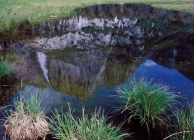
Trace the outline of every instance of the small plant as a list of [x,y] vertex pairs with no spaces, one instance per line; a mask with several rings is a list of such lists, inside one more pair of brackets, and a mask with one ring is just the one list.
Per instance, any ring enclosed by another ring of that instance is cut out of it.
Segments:
[[128,134],[124,133],[121,132],[121,130],[120,126],[118,127],[113,126],[111,123],[107,124],[106,119],[103,113],[100,112],[100,110],[94,112],[90,117],[84,113],[84,109],[82,109],[82,116],[80,117],[74,117],[70,108],[69,107],[69,112],[65,114],[61,115],[60,116],[58,111],[53,112],[54,117],[50,127],[55,138],[62,140],[121,140],[126,136],[128,136]]
[[168,89],[167,88],[153,82],[153,77],[150,81],[146,81],[146,78],[142,77],[139,81],[136,81],[133,77],[130,83],[132,84],[128,86],[124,86],[123,90],[122,88],[117,90],[118,94],[116,97],[121,105],[118,109],[122,111],[122,113],[125,112],[128,114],[127,121],[130,122],[132,118],[133,119],[139,119],[141,125],[146,125],[146,127],[149,133],[150,133],[150,128],[154,128],[157,126],[155,125],[160,126],[165,125],[167,120],[165,116],[165,112],[167,111],[167,107],[171,104],[170,103],[176,102],[175,101],[176,96],[174,94],[170,93]]
[[175,112],[175,116],[177,121],[177,132],[173,134],[172,134],[164,139],[165,140],[169,138],[173,139],[174,140],[193,140],[194,138],[194,104],[188,104],[187,108],[184,110],[182,109]]
[[25,139],[32,140],[36,140],[45,136],[49,131],[49,126],[43,111],[40,110],[40,107],[41,99],[39,98],[37,93],[35,93],[30,96],[28,100],[24,101],[22,99],[16,100],[14,100],[14,110],[9,110],[8,113],[11,114],[7,116],[4,124],[3,125],[5,129],[5,135],[9,137],[12,140],[27,140]]
[[0,57],[0,78],[1,78],[12,73],[13,71],[13,67],[8,65],[7,61],[3,61],[2,57],[1,59]]

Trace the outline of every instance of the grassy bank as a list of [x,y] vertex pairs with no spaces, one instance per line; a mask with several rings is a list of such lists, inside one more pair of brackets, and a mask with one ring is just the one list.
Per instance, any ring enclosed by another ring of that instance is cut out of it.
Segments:
[[0,32],[10,28],[10,27],[17,26],[21,21],[28,20],[33,23],[37,22],[41,22],[50,19],[50,16],[54,16],[61,17],[68,16],[74,9],[88,6],[90,5],[108,3],[139,3],[148,4],[154,7],[162,8],[167,9],[174,10],[183,11],[194,14],[194,0],[178,0],[180,1],[174,0],[122,0],[97,0],[99,1],[91,0],[86,0],[88,1],[80,0],[29,0],[0,0]]

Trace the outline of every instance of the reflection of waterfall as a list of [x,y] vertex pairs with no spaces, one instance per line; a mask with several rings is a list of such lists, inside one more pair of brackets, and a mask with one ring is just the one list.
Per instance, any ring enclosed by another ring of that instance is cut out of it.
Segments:
[[47,58],[45,54],[41,52],[36,52],[38,61],[43,72],[44,76],[48,83],[51,83],[49,81],[48,74],[48,70],[46,66],[46,58]]

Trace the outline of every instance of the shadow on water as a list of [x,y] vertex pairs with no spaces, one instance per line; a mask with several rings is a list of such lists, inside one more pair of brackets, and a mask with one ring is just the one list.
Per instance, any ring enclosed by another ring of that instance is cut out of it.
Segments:
[[[111,96],[117,94],[115,90],[128,82],[130,78],[134,76],[138,78],[144,75],[149,79],[154,75],[156,80],[160,79],[163,83],[172,88],[175,92],[179,92],[188,98],[187,100],[179,99],[183,104],[194,99],[194,76],[193,72],[194,68],[194,16],[182,12],[157,9],[145,5],[119,4],[115,5],[98,5],[76,10],[73,17],[56,19],[54,22],[46,22],[34,25],[26,21],[19,26],[18,32],[18,36],[12,38],[9,32],[2,35],[0,42],[0,49],[7,50],[14,48],[11,52],[24,55],[24,60],[16,63],[14,67],[14,78],[6,83],[2,78],[0,87],[1,98],[6,100],[1,101],[1,106],[12,104],[11,98],[15,93],[15,97],[26,96],[38,88],[41,96],[45,98],[41,106],[47,106],[47,114],[50,115],[50,110],[55,108],[60,109],[63,104],[65,113],[67,104],[69,101],[72,107],[80,112],[83,105],[88,112],[93,112],[95,107],[101,106],[107,112],[114,110],[116,104]],[[113,118],[115,123],[121,122],[122,118],[118,115]],[[137,135],[133,139],[147,139],[146,134],[144,138]],[[157,132],[155,138],[162,139]],[[135,127],[135,131],[139,132]],[[5,87],[5,84],[10,85]]]

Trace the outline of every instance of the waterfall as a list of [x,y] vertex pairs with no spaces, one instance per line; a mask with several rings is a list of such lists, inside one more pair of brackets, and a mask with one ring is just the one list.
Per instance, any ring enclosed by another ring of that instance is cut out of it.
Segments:
[[41,68],[43,72],[43,74],[48,83],[51,83],[49,81],[48,74],[48,70],[46,66],[46,61],[47,57],[44,53],[40,52],[36,52],[37,58]]

